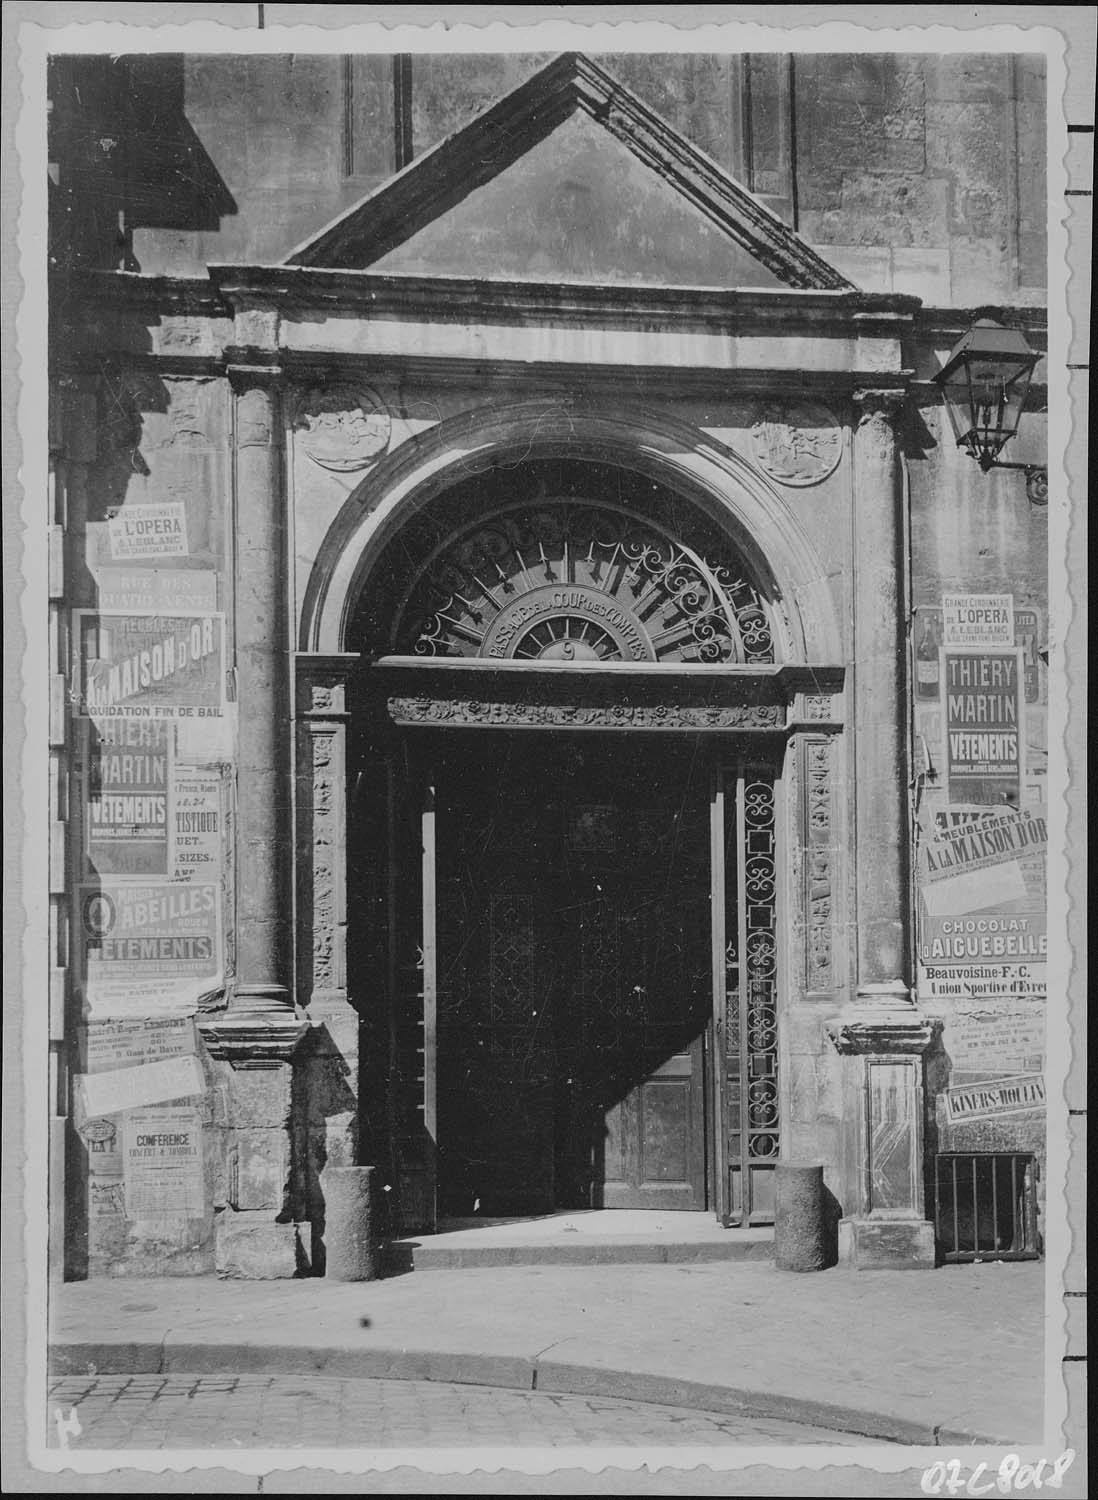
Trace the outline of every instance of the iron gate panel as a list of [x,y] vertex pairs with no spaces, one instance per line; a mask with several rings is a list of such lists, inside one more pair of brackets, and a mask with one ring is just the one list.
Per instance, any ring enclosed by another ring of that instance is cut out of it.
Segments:
[[781,1143],[778,1049],[778,987],[776,803],[773,769],[753,764],[739,768],[735,777],[734,813],[727,818],[725,850],[725,1006],[724,1041],[727,1192],[727,1222],[741,1226],[771,1224],[774,1216],[773,1173]]

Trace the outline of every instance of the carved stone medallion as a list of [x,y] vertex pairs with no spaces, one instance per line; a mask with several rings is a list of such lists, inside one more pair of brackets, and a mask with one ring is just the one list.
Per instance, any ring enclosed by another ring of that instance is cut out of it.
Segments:
[[753,454],[757,463],[769,475],[783,484],[798,487],[814,485],[828,477],[838,465],[842,451],[842,434],[831,412],[820,403],[805,400],[766,402],[756,409],[750,431]]
[[376,393],[365,386],[338,384],[310,390],[305,393],[299,405],[296,424],[302,449],[319,466],[335,472],[350,472],[364,467],[382,453],[388,445],[391,428],[390,414]]

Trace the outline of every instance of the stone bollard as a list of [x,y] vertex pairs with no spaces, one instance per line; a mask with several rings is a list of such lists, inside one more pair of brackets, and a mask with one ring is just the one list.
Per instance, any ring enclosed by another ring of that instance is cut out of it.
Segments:
[[823,1167],[819,1164],[779,1161],[776,1167],[775,1262],[777,1268],[794,1271],[812,1271],[824,1268],[826,1261],[826,1241],[823,1193]]
[[376,1168],[372,1166],[327,1167],[322,1174],[321,1183],[325,1201],[325,1275],[330,1279],[345,1281],[375,1280],[383,1275],[384,1248],[380,1232],[380,1219],[376,1193]]

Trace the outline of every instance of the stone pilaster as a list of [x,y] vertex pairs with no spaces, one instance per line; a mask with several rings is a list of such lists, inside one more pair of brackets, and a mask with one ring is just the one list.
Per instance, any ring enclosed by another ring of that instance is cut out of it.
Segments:
[[277,368],[258,362],[229,369],[235,396],[234,433],[235,563],[234,578],[235,666],[239,723],[236,784],[235,923],[236,972],[223,1011],[203,1014],[199,1024],[212,1056],[229,1062],[227,1145],[231,1193],[217,1226],[217,1262],[222,1275],[293,1276],[302,1260],[294,1224],[292,1057],[308,1026],[296,1013],[292,986],[293,920],[291,873],[293,866],[291,773],[292,755],[286,523]]
[[905,570],[903,561],[902,476],[895,427],[904,393],[893,390],[856,391],[857,422],[854,438],[854,763],[856,767],[856,874],[857,986],[893,983],[910,977],[910,949],[908,883],[908,785],[904,627]]
[[295,1109],[302,1122],[301,1147],[302,1210],[312,1224],[311,1253],[313,1270],[324,1270],[326,1215],[325,1169],[358,1166],[359,1014],[349,999],[347,987],[347,679],[359,659],[354,655],[318,656],[298,654],[296,669],[297,719],[297,858],[298,994],[311,1026],[298,1054],[295,1069]]
[[857,422],[854,440],[854,704],[856,951],[857,975],[853,999],[824,1024],[842,1060],[843,1211],[839,1240],[840,1257],[858,1266],[933,1267],[935,1256],[933,1226],[925,1219],[924,1128],[924,1057],[941,1027],[918,1013],[911,999],[910,868],[904,624],[906,612],[902,477],[896,428],[904,393],[893,389],[856,391]]

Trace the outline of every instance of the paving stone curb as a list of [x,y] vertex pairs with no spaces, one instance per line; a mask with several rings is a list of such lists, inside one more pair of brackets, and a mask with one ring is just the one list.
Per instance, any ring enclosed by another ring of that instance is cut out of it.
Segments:
[[573,1264],[581,1265],[685,1264],[746,1260],[774,1260],[773,1243],[762,1242],[726,1245],[706,1243],[664,1246],[641,1243],[505,1246],[436,1248],[425,1245],[396,1241],[390,1256],[395,1261],[407,1260],[417,1269],[456,1269]]
[[361,1378],[445,1382],[551,1393],[608,1397],[760,1418],[778,1419],[914,1446],[1008,1446],[1017,1441],[805,1398],[637,1372],[504,1355],[392,1349],[345,1350],[330,1346],[192,1344],[167,1340],[160,1342],[61,1342],[50,1344],[48,1366],[50,1376],[178,1374],[309,1374],[342,1379]]

